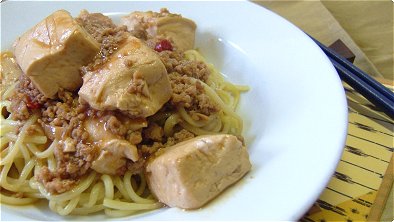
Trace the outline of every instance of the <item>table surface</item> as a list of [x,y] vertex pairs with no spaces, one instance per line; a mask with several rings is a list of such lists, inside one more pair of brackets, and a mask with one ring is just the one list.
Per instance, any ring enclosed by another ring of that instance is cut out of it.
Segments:
[[[393,134],[394,122],[362,96],[348,85],[344,83],[344,87],[346,92],[349,110],[348,127],[348,134],[342,157],[331,180],[319,198],[309,211],[300,221],[304,222],[311,221],[321,222],[324,221],[393,221],[392,197],[389,198],[393,183],[393,154],[394,150],[393,143],[394,139]],[[393,91],[392,82],[386,82],[392,85],[385,85]]]

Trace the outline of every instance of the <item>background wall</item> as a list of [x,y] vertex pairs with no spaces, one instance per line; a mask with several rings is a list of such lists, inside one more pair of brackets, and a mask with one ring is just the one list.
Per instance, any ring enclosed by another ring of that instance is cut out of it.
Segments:
[[382,77],[393,81],[393,15],[394,5],[391,0],[380,0],[376,1],[368,0],[365,1],[339,0],[334,1],[330,0],[318,1],[272,0],[267,0],[254,2],[265,7],[275,12],[285,18],[323,43],[329,45],[340,38],[353,52],[357,56],[354,64],[372,76]]

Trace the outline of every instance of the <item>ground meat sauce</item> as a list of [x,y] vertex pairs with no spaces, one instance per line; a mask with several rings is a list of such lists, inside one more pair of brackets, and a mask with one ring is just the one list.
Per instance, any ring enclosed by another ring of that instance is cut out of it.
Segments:
[[[137,173],[142,171],[146,158],[161,148],[167,147],[194,137],[194,134],[184,129],[176,128],[174,135],[167,138],[161,125],[153,122],[143,129],[130,130],[125,124],[124,118],[130,118],[129,114],[118,111],[101,111],[95,110],[79,100],[77,92],[70,92],[66,90],[60,89],[55,100],[45,98],[26,75],[22,74],[16,87],[15,92],[11,99],[12,119],[26,121],[33,113],[39,115],[37,127],[41,127],[39,131],[44,132],[50,140],[59,140],[54,149],[54,154],[58,168],[54,171],[50,171],[45,165],[36,176],[37,180],[43,184],[47,191],[54,194],[59,194],[67,191],[77,184],[81,177],[87,174],[91,169],[92,162],[98,157],[100,150],[95,144],[90,141],[90,136],[83,124],[90,118],[98,119],[105,124],[105,128],[118,138],[124,139],[136,145],[142,158],[135,162],[127,160],[125,165],[117,170],[118,175],[122,175],[128,170]],[[175,111],[180,106],[193,113],[200,113],[206,115],[219,111],[218,106],[205,95],[203,86],[196,79],[206,82],[209,76],[209,70],[204,63],[195,61],[186,61],[183,52],[164,50],[158,53],[168,72],[173,92],[172,98],[164,105],[163,110]],[[110,55],[114,53],[122,42],[129,34],[125,27],[118,27],[107,17],[99,13],[89,13],[84,10],[77,19],[78,23],[101,44],[101,50],[92,63],[81,68],[81,75],[90,70],[99,68]],[[146,41],[147,35],[137,30],[130,33]],[[131,90],[138,92],[142,86],[137,81]],[[163,10],[157,16],[164,15],[169,11]],[[154,45],[150,39],[150,45],[153,49]],[[32,133],[37,132],[30,129]]]
[[99,54],[95,57],[94,61],[87,66],[81,68],[82,70],[82,76],[85,72],[99,68],[102,64],[106,62],[108,57],[116,51],[121,43],[127,38],[127,30],[126,26],[116,26],[110,18],[100,13],[89,13],[85,10],[80,13],[76,20],[89,34],[93,36],[95,40],[101,44]]
[[[139,144],[139,148],[144,156],[145,157],[147,157],[151,155],[157,151],[158,149],[168,147],[195,137],[195,135],[189,131],[185,129],[181,129],[181,130],[175,133],[172,137],[168,137],[165,141],[158,141],[152,142],[153,140],[146,140],[143,142],[147,142],[149,143],[147,144]],[[151,142],[150,144],[149,141],[151,141]]]
[[202,62],[198,61],[194,61],[186,60],[183,52],[166,50],[159,53],[161,59],[164,64],[165,65],[168,72],[169,73],[177,72],[181,75],[183,75],[198,79],[204,82],[206,82],[210,74],[208,67]]
[[12,103],[11,108],[12,118],[16,120],[27,120],[35,110],[40,108],[42,104],[46,103],[49,99],[45,98],[41,92],[35,87],[31,81],[26,75],[23,74],[19,76],[19,81],[15,89],[15,94],[11,98]]
[[205,115],[209,115],[218,111],[219,111],[219,107],[205,94],[205,91],[201,83],[195,80],[196,79],[206,82],[210,74],[208,67],[203,62],[186,60],[183,52],[175,51],[168,51],[159,52],[160,57],[167,70],[173,91],[173,93],[170,102],[173,106],[177,107],[181,106],[186,108],[186,110],[204,114]]
[[91,35],[100,43],[102,43],[104,39],[105,36],[109,36],[107,35],[112,32],[117,27],[112,21],[110,18],[100,13],[89,13],[89,12],[85,10],[84,9],[76,19],[79,25],[80,25]]
[[208,116],[213,113],[219,111],[218,105],[211,101],[209,97],[204,93],[205,91],[201,83],[195,80],[194,78],[176,73],[169,74],[171,85],[173,90],[173,94],[170,103],[176,107],[182,106],[186,108],[186,110],[201,113]]

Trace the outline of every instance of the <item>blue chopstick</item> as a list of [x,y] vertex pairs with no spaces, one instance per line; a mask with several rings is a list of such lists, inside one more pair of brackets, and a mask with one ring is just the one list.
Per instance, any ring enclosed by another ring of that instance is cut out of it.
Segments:
[[324,52],[328,57],[338,72],[340,78],[352,87],[372,103],[393,119],[394,119],[394,93],[388,89],[380,83],[364,72],[358,68],[341,56],[312,37],[311,38]]
[[379,91],[364,82],[357,76],[352,73],[336,61],[330,58],[330,59],[337,71],[341,79],[352,87],[377,107],[381,109],[385,113],[393,119],[394,119],[394,102],[390,100],[386,97],[382,95]]

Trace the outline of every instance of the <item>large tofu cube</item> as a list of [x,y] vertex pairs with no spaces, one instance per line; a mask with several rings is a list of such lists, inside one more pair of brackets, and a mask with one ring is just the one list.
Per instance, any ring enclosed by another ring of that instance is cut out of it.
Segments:
[[99,51],[100,45],[81,27],[77,23],[67,11],[59,10],[49,16],[25,33],[18,39],[14,45],[14,53],[17,61],[24,73],[28,75],[36,87],[48,98],[55,98],[59,88],[63,88],[72,91],[78,89],[82,84],[82,78],[79,71],[80,67],[89,63]]
[[165,148],[155,157],[149,160],[146,169],[146,174],[149,187],[152,193],[162,202],[171,207],[177,207],[185,209],[192,209],[199,208],[222,192],[226,188],[240,179],[250,170],[251,165],[246,147],[233,135],[223,135],[218,135],[200,136],[187,141],[182,142],[171,147]]
[[171,40],[175,45],[176,49],[183,51],[195,48],[194,47],[196,24],[192,20],[188,19],[176,14],[173,14],[164,9],[162,9],[160,13],[150,11],[144,12],[133,12],[128,15],[121,18],[121,24],[127,26],[128,31],[133,31],[141,29],[147,32],[149,38],[156,38],[160,39],[163,38]]
[[126,112],[135,117],[146,117],[154,114],[170,99],[172,92],[166,69],[159,56],[142,41],[130,35],[119,47],[117,51],[109,57],[107,62],[100,67],[85,74],[83,78],[83,85],[79,91],[80,99],[86,102],[92,107],[99,110],[120,110]]

